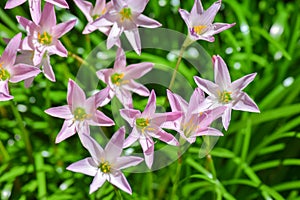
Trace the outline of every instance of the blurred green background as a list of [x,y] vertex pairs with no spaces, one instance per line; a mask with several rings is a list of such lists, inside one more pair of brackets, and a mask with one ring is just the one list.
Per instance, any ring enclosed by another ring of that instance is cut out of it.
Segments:
[[[300,66],[300,1],[254,0],[223,0],[221,9],[214,22],[237,23],[234,27],[217,35],[214,43],[198,41],[209,55],[219,54],[223,57],[229,68],[233,81],[249,73],[258,72],[257,78],[244,90],[255,100],[261,111],[259,115],[234,111],[229,129],[219,140],[208,157],[200,159],[198,155],[202,140],[199,138],[182,157],[182,163],[175,162],[170,166],[154,172],[138,174],[125,173],[133,191],[132,197],[122,192],[123,199],[244,199],[284,199],[293,200],[300,199],[300,144]],[[66,104],[66,91],[68,78],[74,79],[81,64],[73,55],[86,58],[90,51],[107,38],[101,32],[95,32],[88,36],[80,34],[87,21],[84,16],[72,1],[68,0],[70,10],[56,9],[58,23],[76,16],[79,20],[75,28],[60,39],[71,54],[67,59],[56,56],[51,56],[51,63],[55,71],[57,82],[53,83],[47,80],[41,74],[36,78],[32,87],[24,88],[23,83],[10,84],[10,90],[15,100],[0,103],[0,199],[47,199],[51,200],[84,199],[116,199],[113,187],[107,183],[92,195],[87,194],[92,178],[82,174],[66,171],[66,166],[87,156],[89,154],[81,145],[76,135],[59,144],[55,144],[54,140],[64,121],[47,116],[43,111],[47,108]],[[190,11],[194,2],[190,0],[181,1],[175,0],[150,0],[144,14],[157,20],[166,28],[186,34],[187,29],[178,12],[178,7]],[[0,38],[11,38],[21,30],[14,16],[19,15],[30,18],[27,3],[11,10],[4,10],[5,0],[0,2]],[[161,62],[174,68],[177,59],[170,59],[167,52],[149,49],[139,57],[131,53],[127,54],[128,62],[150,61],[158,64]],[[179,71],[196,87],[191,78],[199,73],[189,63],[184,60]],[[206,10],[214,1],[203,0],[202,4]],[[1,40],[0,55],[6,47],[5,42]],[[106,107],[102,110],[110,115],[110,108]],[[115,128],[107,129],[112,134]],[[217,176],[211,176],[214,170]],[[26,33],[22,30],[24,38]]]

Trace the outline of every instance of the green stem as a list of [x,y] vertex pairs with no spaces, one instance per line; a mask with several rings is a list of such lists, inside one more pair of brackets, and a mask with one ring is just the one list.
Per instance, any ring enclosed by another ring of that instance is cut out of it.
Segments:
[[15,117],[19,127],[21,131],[21,136],[24,140],[26,151],[29,159],[31,163],[34,163],[32,147],[29,137],[29,134],[24,125],[23,120],[21,115],[14,104],[13,101],[9,101],[11,102],[11,108],[13,113]]
[[215,181],[217,179],[216,170],[214,164],[213,159],[210,153],[209,155],[208,153],[207,158],[208,166],[210,170],[211,174],[212,172],[213,178]]
[[171,199],[179,199],[175,197],[177,196],[176,193],[177,192],[179,183],[180,177],[182,166],[182,161],[181,159],[183,158],[180,158],[177,163],[176,172],[174,177],[172,191],[170,200]]
[[9,155],[6,149],[1,140],[0,141],[0,154],[1,152],[0,157],[0,163],[3,163],[9,160]]
[[114,189],[118,200],[123,200],[123,198],[121,193],[119,189],[115,186],[114,185]]
[[176,64],[175,69],[172,75],[170,83],[168,87],[168,89],[172,90],[170,89],[173,87],[177,73],[179,69],[180,63],[182,59],[183,54],[185,50],[188,46],[194,42],[195,41],[191,40],[189,36],[188,36],[183,43],[182,47],[181,47],[178,59]]

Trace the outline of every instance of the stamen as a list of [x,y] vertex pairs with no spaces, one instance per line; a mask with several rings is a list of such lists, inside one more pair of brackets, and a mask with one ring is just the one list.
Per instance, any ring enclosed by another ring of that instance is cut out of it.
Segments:
[[130,8],[124,8],[119,12],[121,16],[121,20],[122,22],[126,19],[130,19],[132,15],[131,10]]
[[84,109],[80,107],[79,107],[75,109],[74,114],[74,120],[81,121],[83,121],[91,117],[91,115],[86,113]]
[[2,63],[0,63],[0,80],[3,81],[4,81],[10,78],[10,73],[5,69],[4,69],[2,65],[4,64]]
[[110,173],[111,171],[111,166],[109,162],[107,161],[103,161],[105,162],[101,162],[99,166],[99,169],[104,173]]
[[192,29],[192,31],[198,35],[199,35],[204,32],[204,31],[207,26],[203,25],[198,25],[200,26],[194,26]]
[[46,32],[43,32],[43,34],[38,33],[38,42],[41,44],[46,45],[50,45],[52,42],[52,36]]
[[116,85],[120,85],[121,83],[121,81],[124,76],[124,74],[122,73],[120,74],[116,73],[112,75],[111,78],[112,83]]
[[229,92],[225,90],[222,92],[218,92],[219,97],[219,101],[222,103],[228,104],[226,103],[228,103],[232,100],[231,96],[232,92]]

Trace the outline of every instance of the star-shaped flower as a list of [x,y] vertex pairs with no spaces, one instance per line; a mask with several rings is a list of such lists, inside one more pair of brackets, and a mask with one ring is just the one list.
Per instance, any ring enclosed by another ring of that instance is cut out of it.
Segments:
[[150,169],[152,165],[154,157],[154,142],[152,138],[156,138],[168,144],[177,146],[179,144],[175,137],[172,134],[168,133],[161,128],[161,125],[164,123],[173,121],[181,117],[183,113],[179,112],[155,113],[156,107],[156,96],[154,91],[152,90],[146,107],[142,114],[139,110],[129,109],[121,109],[120,112],[121,116],[128,122],[131,127],[133,127],[132,131],[126,139],[124,144],[124,148],[128,147],[138,140],[142,147],[144,154],[146,164]]
[[[30,10],[31,15],[34,22],[37,23],[39,22],[39,18],[41,14],[41,0],[28,0]],[[5,6],[5,9],[11,9],[20,5],[27,1],[27,0],[8,0]],[[47,0],[45,1],[54,5],[56,5],[62,8],[70,8],[65,0]]]
[[[197,136],[207,135],[216,136],[223,136],[223,134],[218,130],[214,128],[210,127],[213,121],[214,121],[222,115],[226,107],[222,106],[209,110],[207,108],[208,106],[205,100],[205,97],[203,92],[200,88],[196,88],[193,93],[190,99],[190,101],[188,104],[180,95],[174,94],[168,90],[167,94],[170,105],[173,112],[183,112],[183,117],[178,119],[173,122],[173,129],[180,133],[181,137],[190,143],[194,143]],[[194,112],[197,111],[197,113]]]
[[1,100],[9,100],[13,98],[9,93],[8,88],[8,82],[10,82],[14,83],[19,82],[28,78],[36,76],[40,71],[39,69],[26,64],[18,63],[17,65],[15,62],[18,49],[20,45],[21,41],[22,34],[20,33],[13,38],[9,41],[0,59],[0,83],[1,81],[0,88],[0,92]]
[[221,106],[225,106],[228,108],[224,112],[222,119],[223,125],[226,131],[227,130],[230,122],[231,116],[231,110],[239,110],[251,112],[260,112],[256,104],[246,93],[242,91],[248,84],[252,82],[256,75],[256,73],[249,74],[231,83],[231,78],[227,66],[222,58],[218,55],[213,57],[214,69],[215,76],[214,74],[215,83],[198,77],[193,77],[196,83],[203,91],[209,95],[207,98],[208,102],[212,108]]
[[73,135],[77,132],[80,134],[90,134],[89,125],[96,126],[110,126],[114,125],[114,121],[109,118],[96,108],[104,101],[108,94],[108,90],[106,89],[102,90],[96,94],[92,96],[87,99],[83,90],[73,81],[69,80],[68,86],[68,90],[67,99],[68,105],[50,108],[44,111],[49,115],[60,118],[65,119],[64,123],[57,137],[55,142],[58,143]]
[[130,186],[121,170],[132,166],[136,166],[144,160],[142,158],[133,156],[120,156],[122,152],[125,134],[125,128],[121,127],[112,137],[106,146],[104,150],[102,148],[94,139],[87,135],[83,134],[82,137],[82,143],[84,143],[84,147],[88,150],[91,156],[82,160],[76,162],[67,167],[67,171],[68,170],[85,174],[90,176],[94,176],[93,181],[90,186],[90,193],[94,192],[103,185],[105,181],[107,181],[124,191],[132,195],[132,191]]
[[216,2],[206,10],[203,9],[202,5],[200,0],[195,0],[194,5],[190,13],[187,11],[183,9],[179,9],[179,12],[181,16],[185,22],[188,28],[189,35],[192,40],[205,40],[211,42],[215,41],[214,40],[213,34],[214,35],[223,31],[235,25],[235,23],[230,24],[222,23],[213,23],[216,14],[219,10],[221,6],[221,0],[219,0]]
[[156,28],[161,26],[160,23],[142,14],[141,14],[144,10],[149,0],[112,0],[112,9],[104,15],[91,24],[97,27],[113,26],[110,32],[108,36],[107,43],[107,48],[109,49],[118,42],[120,36],[124,32],[131,45],[135,51],[139,54],[141,53],[141,45],[140,36],[138,30],[138,26],[149,28]]
[[120,47],[117,52],[116,58],[113,69],[103,69],[96,72],[97,75],[100,80],[106,83],[109,90],[109,95],[107,100],[104,104],[111,100],[115,94],[117,98],[118,98],[125,108],[132,108],[132,99],[131,92],[137,93],[142,96],[149,96],[150,92],[146,87],[141,84],[133,80],[137,79],[148,73],[152,69],[154,65],[153,63],[145,62],[137,64],[132,64],[126,67],[126,59],[124,51]]
[[56,17],[53,4],[46,3],[43,11],[39,17],[38,15],[38,23],[33,22],[21,16],[17,16],[18,23],[24,27],[27,32],[27,36],[23,41],[21,49],[24,50],[34,50],[33,61],[34,66],[40,64],[44,56],[48,54],[49,55],[55,54],[63,57],[67,57],[68,52],[62,44],[58,39],[61,37],[73,28],[76,22],[76,19],[61,23],[56,25]]

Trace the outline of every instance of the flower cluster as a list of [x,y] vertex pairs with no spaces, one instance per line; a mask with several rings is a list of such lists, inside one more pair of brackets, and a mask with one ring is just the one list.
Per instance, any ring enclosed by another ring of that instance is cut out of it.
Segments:
[[[107,35],[107,49],[115,45],[118,47],[113,68],[100,70],[96,72],[97,77],[108,86],[87,98],[83,89],[74,81],[69,78],[67,96],[67,105],[50,108],[44,112],[54,117],[65,119],[62,127],[56,138],[56,144],[78,133],[81,143],[89,152],[92,156],[69,165],[66,169],[95,177],[90,186],[90,193],[96,191],[106,180],[127,193],[132,194],[130,186],[121,170],[132,166],[136,166],[144,160],[147,167],[151,170],[154,160],[154,138],[162,141],[169,145],[179,146],[187,142],[191,144],[195,142],[197,137],[206,135],[215,136],[223,136],[222,132],[212,127],[212,123],[218,118],[222,118],[223,127],[227,130],[230,123],[232,109],[253,112],[259,112],[257,105],[243,90],[255,78],[256,73],[247,75],[231,83],[229,71],[223,59],[218,55],[212,57],[215,77],[215,83],[196,76],[193,78],[198,86],[194,91],[188,103],[179,95],[172,92],[170,87],[166,92],[171,111],[163,113],[156,113],[156,95],[154,90],[150,91],[135,80],[140,78],[153,69],[154,64],[147,62],[126,66],[126,57],[119,38],[123,32],[136,53],[141,54],[141,41],[137,27],[155,28],[161,26],[160,23],[142,14],[149,0],[113,0],[108,3],[104,0],[97,0],[94,7],[90,2],[82,0],[73,0],[87,19],[88,23],[83,30],[83,34],[89,34],[97,29]],[[29,0],[30,10],[32,21],[20,16],[17,17],[18,22],[26,30],[27,36],[22,40],[21,32],[10,40],[0,59],[0,101],[5,101],[14,98],[9,94],[8,81],[13,83],[25,80],[25,86],[30,86],[35,76],[42,72],[51,81],[55,81],[55,77],[50,61],[50,56],[55,54],[65,58],[69,53],[58,39],[75,27],[76,19],[56,24],[56,18],[54,4],[63,8],[69,8],[65,0],[47,0],[41,13],[41,1]],[[221,0],[216,2],[205,11],[202,6],[200,0],[196,0],[190,13],[180,8],[179,12],[188,27],[188,45],[198,40],[214,41],[213,35],[222,32],[235,24],[213,23],[215,16],[221,5]],[[120,101],[124,108],[120,110],[120,115],[132,128],[130,134],[125,139],[125,128],[121,127],[112,137],[104,149],[91,137],[90,126],[112,126],[116,123],[97,108],[107,105],[115,97]],[[137,140],[140,144],[143,152],[144,158],[132,156],[121,156],[123,149],[132,146]],[[143,111],[134,109],[132,92],[148,98],[148,103]],[[6,8],[12,8],[21,4],[26,1],[7,0]],[[174,131],[179,134],[174,136]],[[166,132],[172,129],[172,133]]]

